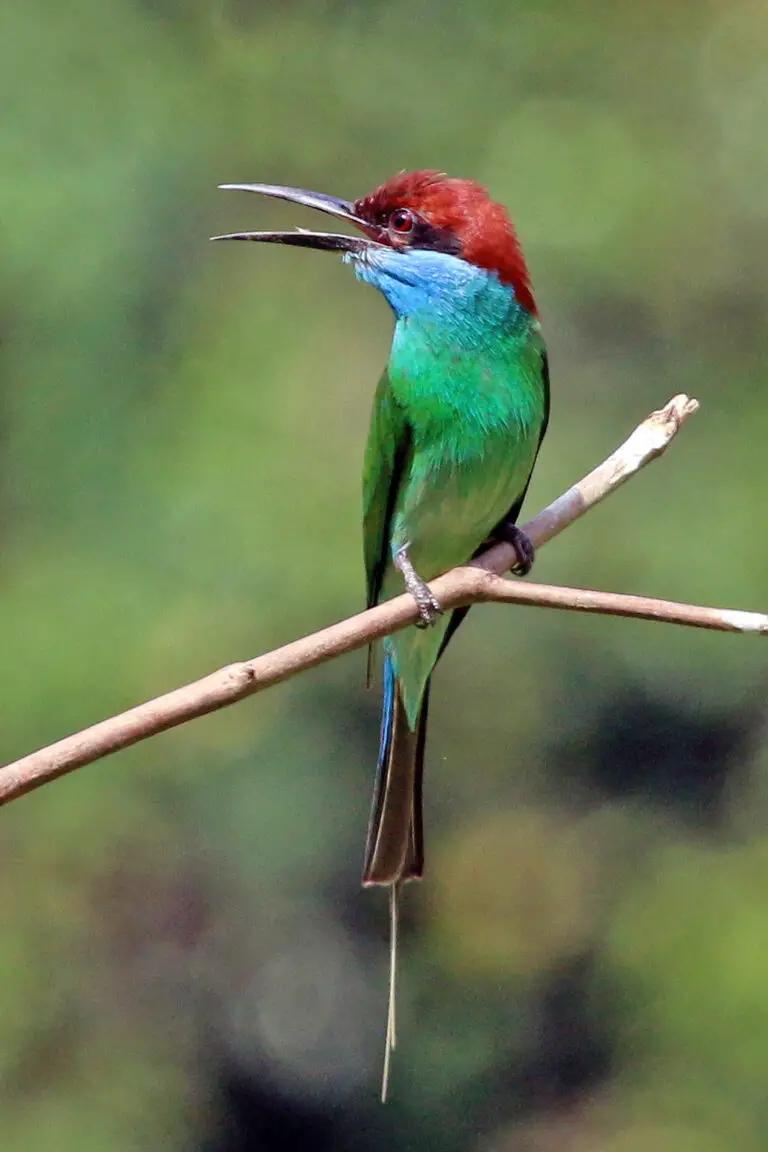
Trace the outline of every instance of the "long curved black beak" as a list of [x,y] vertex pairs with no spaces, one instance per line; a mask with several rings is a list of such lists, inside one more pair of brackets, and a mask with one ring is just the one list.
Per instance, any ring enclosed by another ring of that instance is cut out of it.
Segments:
[[[294,231],[265,231],[243,232],[213,236],[210,240],[245,240],[284,244],[338,252],[360,253],[376,242],[371,238],[298,229]],[[370,236],[372,230],[369,224],[355,215],[351,204],[344,200],[328,195],[297,188],[276,185],[258,184],[222,184],[220,188],[226,190],[242,190],[285,200],[318,210],[352,224]]]

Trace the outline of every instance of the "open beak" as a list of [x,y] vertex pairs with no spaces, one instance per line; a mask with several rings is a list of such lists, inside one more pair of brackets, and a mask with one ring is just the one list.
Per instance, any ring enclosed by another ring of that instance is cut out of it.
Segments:
[[332,233],[316,232],[303,229],[292,231],[263,231],[243,232],[214,236],[211,240],[245,240],[284,244],[338,252],[361,253],[375,243],[375,229],[365,221],[356,216],[350,203],[329,195],[291,187],[262,184],[223,184],[218,187],[227,190],[242,190],[285,200],[318,210],[352,224],[365,233],[368,238]]

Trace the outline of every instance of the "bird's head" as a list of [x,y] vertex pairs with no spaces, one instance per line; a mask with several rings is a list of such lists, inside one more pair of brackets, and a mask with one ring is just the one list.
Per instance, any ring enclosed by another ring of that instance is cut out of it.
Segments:
[[279,243],[342,252],[353,263],[360,278],[375,284],[384,292],[397,312],[407,311],[406,301],[419,295],[439,293],[442,287],[459,292],[469,270],[479,270],[513,290],[517,304],[535,317],[536,307],[525,261],[515,230],[504,207],[490,198],[486,189],[472,180],[450,178],[436,171],[403,172],[354,202],[291,187],[257,184],[231,184],[221,188],[248,191],[287,200],[322,211],[355,226],[363,236],[297,230],[290,232],[240,232],[212,238]]

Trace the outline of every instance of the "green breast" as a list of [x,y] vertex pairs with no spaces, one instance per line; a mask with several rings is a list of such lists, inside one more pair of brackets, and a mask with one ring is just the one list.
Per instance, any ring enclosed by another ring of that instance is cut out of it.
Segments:
[[[406,332],[407,339],[396,339],[388,372],[393,396],[408,422],[411,440],[394,507],[390,532],[391,551],[407,545],[416,571],[427,581],[468,559],[521,496],[527,486],[546,419],[548,399],[543,359],[544,348],[536,320],[522,312],[520,323],[493,334],[491,338],[449,342],[434,331]],[[448,620],[424,632],[410,629],[386,641],[402,684],[408,714],[414,718]],[[386,597],[402,591],[402,578],[388,565],[381,594]]]

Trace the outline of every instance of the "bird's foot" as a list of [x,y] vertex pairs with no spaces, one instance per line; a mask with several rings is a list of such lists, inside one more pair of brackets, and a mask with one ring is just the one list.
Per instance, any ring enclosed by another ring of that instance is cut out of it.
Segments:
[[535,548],[531,540],[524,531],[515,524],[504,520],[494,531],[494,537],[511,545],[515,549],[517,556],[517,561],[511,568],[512,573],[518,576],[524,577],[531,571],[535,557]]
[[415,626],[425,628],[434,625],[442,612],[442,607],[437,599],[430,590],[427,584],[416,572],[408,556],[407,547],[403,547],[394,554],[393,560],[394,566],[402,573],[406,590],[414,599],[418,607],[420,619]]

